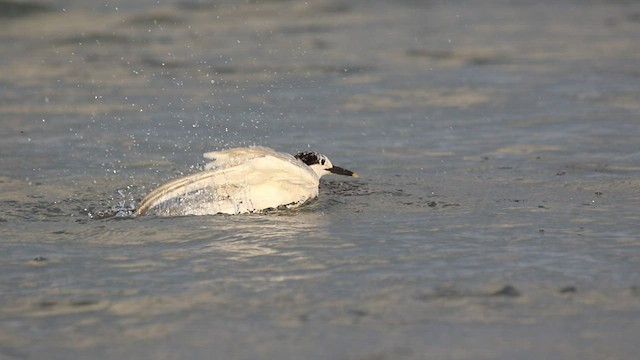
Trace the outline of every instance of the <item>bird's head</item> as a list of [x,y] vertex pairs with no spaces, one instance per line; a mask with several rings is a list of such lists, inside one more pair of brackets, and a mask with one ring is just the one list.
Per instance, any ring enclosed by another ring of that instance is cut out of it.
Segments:
[[357,174],[349,170],[340,167],[334,166],[327,156],[316,152],[302,152],[295,155],[295,159],[296,158],[301,161],[307,165],[321,178],[323,175],[332,174],[348,176],[357,177],[359,176]]

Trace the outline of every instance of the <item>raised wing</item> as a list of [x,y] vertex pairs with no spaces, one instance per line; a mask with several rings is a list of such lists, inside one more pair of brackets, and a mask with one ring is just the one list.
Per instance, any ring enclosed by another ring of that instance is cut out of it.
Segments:
[[252,147],[240,148],[236,148],[219,151],[208,152],[203,154],[204,158],[215,161],[210,162],[205,165],[205,170],[220,169],[235,166],[244,163],[253,159],[267,156],[280,157],[287,154],[280,153],[270,148],[258,146],[250,146]]

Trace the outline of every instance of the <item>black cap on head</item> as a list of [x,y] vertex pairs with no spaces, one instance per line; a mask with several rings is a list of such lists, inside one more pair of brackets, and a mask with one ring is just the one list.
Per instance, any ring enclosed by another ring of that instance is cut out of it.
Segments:
[[324,165],[324,164],[326,160],[324,156],[316,152],[301,152],[297,154],[296,153],[295,157],[303,162],[307,165],[311,166],[312,165],[319,164]]
[[297,154],[294,157],[309,166],[320,165],[325,166],[324,171],[334,174],[347,176],[358,177],[357,174],[349,170],[339,167],[333,165],[326,156],[316,152],[301,152]]

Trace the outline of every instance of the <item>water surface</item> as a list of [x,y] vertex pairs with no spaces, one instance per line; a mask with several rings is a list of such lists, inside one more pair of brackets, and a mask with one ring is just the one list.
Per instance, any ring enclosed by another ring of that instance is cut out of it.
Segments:
[[[1,3],[5,15],[0,18],[0,186],[0,359],[66,358],[385,359],[540,359],[635,359],[640,321],[639,174],[640,64],[640,6],[632,2],[597,1],[466,2],[358,1],[270,2],[129,1],[80,3],[62,1]],[[200,169],[202,152],[256,143],[292,153],[309,149],[328,154],[334,163],[362,174],[361,179],[323,178],[319,200],[295,210],[250,215],[159,218],[125,216],[143,195],[165,181]]]

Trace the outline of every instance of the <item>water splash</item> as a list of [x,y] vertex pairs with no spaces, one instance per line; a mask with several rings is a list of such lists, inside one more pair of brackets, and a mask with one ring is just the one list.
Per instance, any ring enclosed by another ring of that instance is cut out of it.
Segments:
[[136,206],[136,202],[131,191],[130,187],[127,187],[128,192],[122,189],[117,189],[116,192],[119,198],[116,204],[107,209],[99,210],[101,209],[96,210],[89,208],[82,209],[83,211],[91,220],[97,220],[115,217],[124,218],[134,217]]

